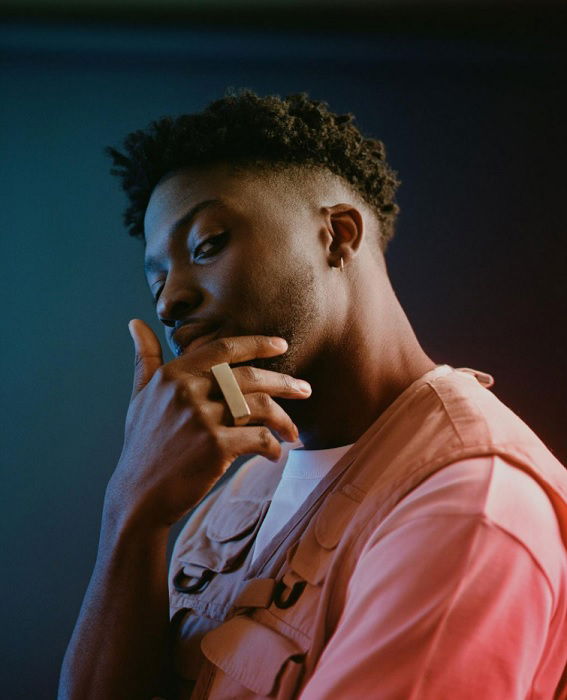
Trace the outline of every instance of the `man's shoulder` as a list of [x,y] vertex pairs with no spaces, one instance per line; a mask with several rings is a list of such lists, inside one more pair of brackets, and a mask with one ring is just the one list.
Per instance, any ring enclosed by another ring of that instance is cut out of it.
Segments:
[[531,551],[542,548],[534,539],[534,533],[545,532],[567,540],[567,471],[531,429],[471,372],[454,370],[422,383],[367,442],[355,468],[352,482],[364,496],[357,518],[366,521],[365,533],[375,530],[384,531],[388,517],[411,504],[411,512],[432,501],[432,516],[479,518],[517,538]]
[[537,435],[512,408],[499,398],[492,388],[494,381],[490,374],[467,368],[459,368],[448,374],[436,377],[426,384],[428,390],[431,410],[435,407],[444,414],[454,433],[464,442],[472,439],[478,441],[489,441],[495,443],[515,442],[546,447]]
[[464,459],[446,466],[431,475],[405,496],[375,528],[369,537],[365,548],[378,545],[394,533],[425,531],[436,533],[435,537],[442,535],[447,544],[453,536],[457,542],[461,532],[473,532],[482,528],[484,539],[491,538],[497,546],[523,548],[547,577],[554,591],[567,584],[567,563],[558,514],[545,489],[530,475],[507,460],[496,455]]
[[432,459],[439,459],[447,464],[468,457],[494,454],[522,465],[549,482],[560,493],[562,498],[567,501],[567,470],[530,426],[509,406],[500,399],[491,388],[493,381],[491,376],[483,372],[461,368],[436,377],[424,383],[408,404],[408,410],[400,418],[398,431],[406,435],[407,451],[430,455]]
[[478,457],[467,458],[448,465],[432,474],[405,496],[385,520],[385,525],[393,519],[400,523],[422,517],[465,518],[483,520],[490,526],[504,530],[534,551],[541,543],[543,533],[550,537],[562,539],[555,510],[547,492],[535,478],[506,459],[494,454]]

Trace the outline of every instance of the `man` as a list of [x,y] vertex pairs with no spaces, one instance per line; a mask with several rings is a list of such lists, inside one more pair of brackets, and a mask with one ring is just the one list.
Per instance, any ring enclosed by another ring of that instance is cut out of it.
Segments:
[[[125,139],[125,153],[109,149],[131,202],[125,218],[131,234],[144,239],[147,281],[176,359],[164,364],[159,339],[141,319],[129,322],[137,359],[121,457],[106,491],[98,558],[62,668],[60,698],[371,698],[565,698],[567,650],[567,474],[533,432],[489,390],[493,378],[482,372],[434,363],[421,348],[389,282],[384,254],[395,227],[397,178],[386,162],[383,144],[360,134],[349,115],[337,116],[305,94],[262,98],[245,90],[216,101],[200,114],[161,120]],[[176,543],[167,580],[166,549],[170,527],[194,508]],[[235,458],[251,456],[232,476],[213,489]]]

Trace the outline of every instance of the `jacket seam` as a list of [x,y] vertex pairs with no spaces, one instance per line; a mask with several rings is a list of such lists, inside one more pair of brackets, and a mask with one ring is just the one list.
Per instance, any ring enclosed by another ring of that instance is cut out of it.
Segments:
[[[422,518],[429,518],[449,516],[458,517],[469,517],[478,515],[480,520],[506,534],[513,539],[527,552],[538,568],[544,577],[549,587],[553,602],[553,611],[556,612],[556,597],[553,590],[553,585],[546,571],[539,561],[521,539],[516,536],[511,532],[488,516],[485,512],[486,506],[490,493],[492,481],[492,477],[495,467],[494,460],[497,454],[484,455],[491,460],[490,467],[490,478],[487,479],[486,489],[482,504],[479,508],[481,512],[475,513],[446,513],[430,514],[409,519],[406,523],[413,522]],[[382,517],[378,523],[374,523],[368,519],[354,540],[358,541],[366,534],[369,524],[374,529],[380,526],[388,515],[408,496],[417,488],[423,485],[429,477],[433,476],[444,468],[448,468],[453,464],[460,460],[448,462],[445,466],[431,474],[407,492],[393,507],[386,516]],[[366,541],[372,537],[372,531],[366,538],[357,551],[362,551],[366,545]],[[406,477],[410,479],[415,471],[419,471],[420,467]],[[539,483],[534,479],[537,486],[545,492]]]
[[[447,619],[450,615],[463,584],[463,576],[458,581],[455,587],[442,617],[437,624],[434,636],[429,652],[421,665],[419,673],[415,673],[418,679],[418,685],[412,689],[411,694],[408,700],[414,700],[419,697],[426,670],[435,654],[438,643],[439,637],[443,630]],[[520,544],[523,550],[528,552],[537,569],[543,574],[543,578],[550,593],[552,600],[554,600],[553,590],[550,585],[549,579],[541,567],[521,541],[514,537],[507,531],[499,526],[484,515],[483,514],[479,520],[479,525],[487,524],[494,527],[519,544]],[[472,553],[480,533],[481,527],[477,527],[470,541],[468,548],[467,556],[463,564],[462,569],[463,575],[468,568],[471,561]],[[539,667],[540,660],[539,659],[535,668]],[[434,516],[422,516],[425,517],[436,517]],[[532,688],[530,687],[530,693],[532,693]]]
[[[418,679],[417,685],[412,689],[411,694],[408,700],[417,700],[419,697],[418,693],[422,685],[425,671],[433,655],[435,649],[438,643],[439,636],[455,600],[458,592],[461,588],[463,581],[462,576],[457,582],[452,594],[450,601],[442,617],[437,626],[429,651],[421,665],[419,673],[415,674]],[[472,553],[473,548],[479,533],[479,529],[475,528],[471,543],[469,545],[467,555],[464,562],[461,567],[461,573],[465,572],[468,566]],[[487,485],[484,495],[482,506],[483,511],[485,509],[488,496],[491,479],[489,479]],[[454,424],[449,413],[445,410],[446,414],[454,428]],[[493,458],[490,467],[492,473],[494,466]],[[435,392],[444,408],[444,403],[436,392]]]
[[[450,517],[468,519],[478,519],[478,526],[485,525],[500,532],[510,539],[515,541],[529,556],[545,580],[553,602],[552,611],[554,615],[556,611],[556,597],[554,593],[553,585],[545,569],[531,551],[529,547],[518,537],[511,532],[506,528],[494,521],[484,513],[456,513],[447,512],[443,513],[433,513],[408,519],[402,524],[405,526],[418,521],[432,519],[440,517]],[[396,531],[395,528],[384,533],[384,538]],[[372,546],[378,546],[378,541]],[[468,564],[468,558],[465,565]]]
[[[442,406],[445,413],[453,429],[462,446],[465,444],[461,434],[461,431],[447,407],[446,403],[438,389],[435,385],[435,380],[431,380],[428,384],[434,392]],[[485,434],[488,432],[486,420],[483,412],[480,408],[477,403],[471,395],[467,393],[467,398],[471,405],[473,405],[475,410],[475,418],[482,422]]]

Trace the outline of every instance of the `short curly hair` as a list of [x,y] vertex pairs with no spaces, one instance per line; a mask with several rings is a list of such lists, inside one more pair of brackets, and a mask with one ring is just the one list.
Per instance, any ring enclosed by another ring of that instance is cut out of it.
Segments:
[[380,232],[378,243],[383,253],[394,234],[394,227],[399,208],[394,199],[400,180],[387,163],[384,144],[380,140],[364,137],[353,123],[354,117],[351,113],[340,115],[330,112],[326,102],[313,100],[304,92],[289,95],[283,99],[274,95],[261,97],[249,89],[236,90],[229,88],[224,97],[212,102],[202,112],[176,117],[164,117],[150,123],[146,129],[134,131],[125,137],[122,152],[113,147],[106,147],[106,152],[113,160],[112,174],[119,176],[130,203],[124,214],[124,222],[131,236],[144,239],[144,216],[153,189],[164,176],[185,167],[205,167],[223,163],[256,171],[287,168],[324,169],[343,179],[368,203],[378,219]]

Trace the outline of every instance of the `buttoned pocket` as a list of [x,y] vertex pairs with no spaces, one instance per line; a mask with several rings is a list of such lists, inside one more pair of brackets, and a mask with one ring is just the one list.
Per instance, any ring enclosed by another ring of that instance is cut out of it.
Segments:
[[243,500],[232,501],[228,500],[222,509],[216,509],[210,512],[204,525],[185,541],[183,548],[172,563],[171,596],[176,605],[193,609],[196,613],[206,615],[217,621],[222,621],[227,614],[236,592],[235,587],[230,585],[217,585],[216,577],[222,574],[221,579],[230,579],[232,575],[239,576],[238,570],[246,557],[269,504]]
[[260,503],[253,501],[240,500],[227,502],[222,510],[217,509],[209,514],[205,527],[198,530],[184,543],[183,550],[178,553],[177,558],[179,562],[187,566],[188,575],[193,575],[200,570],[207,569],[217,573],[223,573],[234,569],[238,564],[250,546],[270,503]]
[[[335,550],[360,503],[343,492],[339,491],[330,494],[301,539],[294,551],[290,552],[290,572],[314,586],[321,585],[326,575],[327,570],[334,555]],[[289,574],[286,579],[291,579]]]
[[201,649],[206,658],[217,668],[211,691],[211,697],[268,697],[291,698],[300,684],[304,668],[304,654],[299,646],[292,640],[246,616],[236,616],[202,637]]
[[170,588],[170,608],[183,610],[183,622],[174,635],[174,668],[181,688],[195,680],[204,661],[200,646],[201,639],[226,619],[239,589],[238,584],[242,574],[239,568],[247,554],[269,503],[264,504],[251,501],[234,501],[228,500],[222,509],[216,508],[208,513],[205,522],[186,539],[172,562]]

